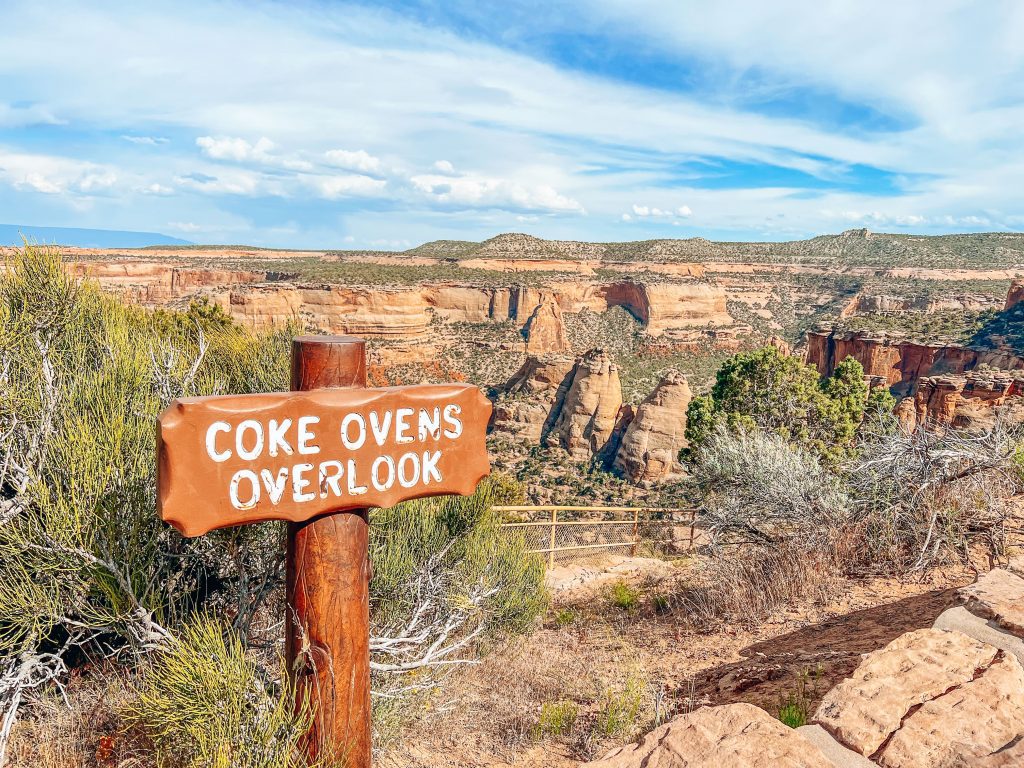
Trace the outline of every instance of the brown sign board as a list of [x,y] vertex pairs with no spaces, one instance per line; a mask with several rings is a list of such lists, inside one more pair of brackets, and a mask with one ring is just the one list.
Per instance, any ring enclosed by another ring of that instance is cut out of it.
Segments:
[[387,507],[404,500],[442,494],[469,494],[490,470],[484,439],[492,405],[475,386],[456,384],[362,389],[323,389],[284,393],[201,397],[176,400],[160,415],[158,439],[158,508],[162,518],[191,538],[215,529],[273,519],[300,522],[330,512],[369,507]]

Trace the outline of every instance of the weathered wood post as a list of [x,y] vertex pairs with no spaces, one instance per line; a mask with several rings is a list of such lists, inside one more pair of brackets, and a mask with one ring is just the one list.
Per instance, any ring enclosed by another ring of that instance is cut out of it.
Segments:
[[298,337],[293,343],[291,392],[183,398],[172,402],[159,418],[157,441],[157,503],[160,516],[187,537],[200,536],[217,529],[269,520],[288,521],[286,653],[299,704],[309,702],[313,723],[302,744],[309,756],[354,768],[370,766],[369,608],[368,507],[389,507],[404,500],[446,494],[470,495],[490,469],[485,440],[491,405],[476,386],[464,384],[426,384],[406,387],[366,388],[365,342],[347,337]]
[[[286,579],[288,614],[286,618],[286,659],[296,692],[297,705],[308,700],[312,706],[313,722],[304,746],[311,762],[324,756],[352,768],[369,768],[371,760],[369,625],[369,595],[368,510],[363,508],[325,514],[307,521],[288,524]],[[306,336],[293,339],[291,363],[291,390],[298,391],[331,388],[362,388],[366,386],[365,341],[350,337]]]

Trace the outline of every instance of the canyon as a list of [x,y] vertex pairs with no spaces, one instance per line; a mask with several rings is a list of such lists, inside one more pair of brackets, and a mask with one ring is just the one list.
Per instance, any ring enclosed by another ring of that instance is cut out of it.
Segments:
[[[372,359],[383,383],[395,383],[388,371],[402,368],[405,381],[460,375],[493,392],[493,435],[527,445],[558,446],[579,462],[596,457],[634,482],[657,483],[678,475],[688,399],[709,385],[708,373],[696,374],[694,360],[769,343],[804,358],[824,376],[849,355],[861,362],[871,386],[886,386],[901,399],[897,412],[906,427],[928,422],[956,426],[989,423],[998,410],[1018,411],[1024,350],[999,336],[981,344],[915,337],[899,331],[912,318],[1020,313],[1024,296],[1024,241],[1017,239],[906,238],[854,230],[790,244],[716,243],[701,239],[615,243],[548,241],[517,234],[500,235],[482,243],[438,240],[401,253],[362,251],[277,251],[236,247],[163,248],[109,251],[63,248],[69,272],[143,306],[185,308],[197,301],[215,307],[234,321],[262,330],[287,325],[311,332],[364,336],[371,340]],[[884,321],[877,330],[856,327],[861,317]]]

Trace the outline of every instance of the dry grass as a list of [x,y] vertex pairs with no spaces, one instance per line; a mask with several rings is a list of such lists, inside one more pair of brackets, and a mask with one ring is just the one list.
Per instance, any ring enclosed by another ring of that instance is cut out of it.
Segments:
[[705,562],[699,574],[697,584],[687,584],[676,596],[676,602],[689,623],[695,628],[714,628],[726,623],[748,627],[760,624],[781,610],[808,602],[826,603],[836,598],[847,581],[843,566],[845,547],[840,546],[813,551],[787,542],[774,547],[743,546]]
[[69,685],[67,701],[55,694],[38,699],[24,709],[19,721],[15,726],[8,749],[6,768],[153,768],[155,764],[137,734],[126,732],[117,711],[127,699],[127,693],[122,681],[112,669],[88,677],[77,674]]

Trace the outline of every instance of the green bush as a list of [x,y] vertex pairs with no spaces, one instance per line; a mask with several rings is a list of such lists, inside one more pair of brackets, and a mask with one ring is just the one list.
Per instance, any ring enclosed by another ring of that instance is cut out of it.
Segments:
[[550,736],[565,736],[571,732],[578,718],[579,708],[575,702],[569,701],[559,701],[555,702],[546,702],[542,704],[537,724],[533,730],[533,737],[538,740]]
[[644,682],[637,677],[631,676],[627,681],[624,688],[618,691],[609,689],[605,691],[601,710],[598,715],[595,728],[600,735],[607,737],[625,737],[632,736],[638,727],[643,702]]
[[816,369],[791,356],[784,355],[772,346],[757,351],[738,354],[729,359],[718,371],[715,383],[709,395],[692,399],[689,407],[686,435],[692,447],[698,447],[706,441],[719,423],[734,429],[756,427],[779,435],[789,441],[828,457],[840,457],[849,451],[858,426],[862,420],[868,393],[860,363],[850,357],[837,365],[832,376],[821,379]]
[[620,609],[629,611],[633,610],[638,606],[640,597],[639,592],[633,587],[624,581],[620,580],[611,584],[607,590],[607,596],[610,603],[614,606]]
[[555,615],[555,624],[560,628],[566,627],[574,623],[578,617],[577,613],[571,609],[561,609]]
[[297,744],[309,725],[307,713],[294,714],[291,689],[275,690],[263,681],[260,668],[247,657],[240,639],[209,618],[198,618],[183,626],[174,640],[144,663],[123,714],[127,724],[140,728],[153,743],[159,764],[197,768],[291,768],[302,764]]

